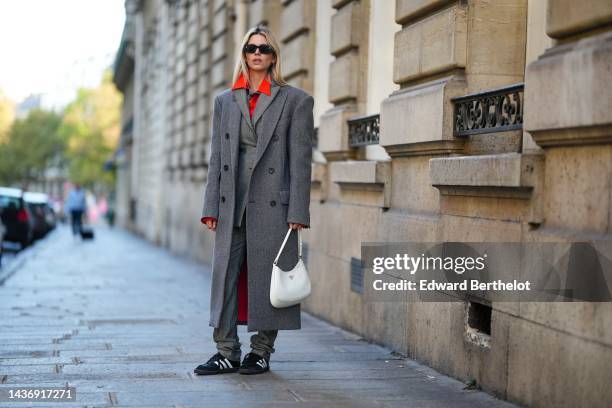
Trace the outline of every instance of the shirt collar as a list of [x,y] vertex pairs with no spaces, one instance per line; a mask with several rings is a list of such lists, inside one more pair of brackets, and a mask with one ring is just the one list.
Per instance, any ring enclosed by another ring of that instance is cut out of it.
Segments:
[[[242,72],[239,77],[233,85],[232,90],[238,89],[242,88],[249,89],[248,82]],[[271,93],[271,82],[266,77],[262,81],[257,91],[257,92],[264,93],[269,96]]]

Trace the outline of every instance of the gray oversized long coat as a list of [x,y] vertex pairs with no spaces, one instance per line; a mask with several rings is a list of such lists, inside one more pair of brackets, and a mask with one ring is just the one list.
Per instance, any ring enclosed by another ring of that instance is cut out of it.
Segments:
[[[252,119],[257,137],[256,153],[250,181],[245,217],[247,241],[246,259],[248,270],[248,320],[247,331],[279,329],[301,329],[300,305],[283,308],[274,308],[269,301],[270,280],[273,262],[288,230],[288,222],[310,225],[309,205],[310,201],[314,98],[302,89],[288,85],[279,86],[273,80],[270,95],[260,94]],[[202,217],[214,217],[218,219],[213,254],[210,326],[218,327],[222,310],[225,281],[229,258],[236,193],[241,115],[237,92],[245,92],[244,89],[227,89],[216,95],[213,113],[211,154],[205,191]],[[292,231],[279,260],[279,268],[289,270],[294,267],[298,259],[297,231]]]

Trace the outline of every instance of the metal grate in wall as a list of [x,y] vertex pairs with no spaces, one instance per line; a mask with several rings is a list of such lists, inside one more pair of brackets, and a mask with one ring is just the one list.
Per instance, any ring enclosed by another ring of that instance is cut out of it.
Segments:
[[350,148],[357,148],[355,147],[370,145],[379,143],[380,125],[380,114],[374,114],[365,116],[355,117],[347,120],[349,135],[349,144]]
[[364,273],[363,266],[363,262],[360,258],[351,257],[351,290],[358,293],[363,294],[363,281]]
[[523,106],[524,82],[459,97],[450,98],[454,106],[453,134],[457,137],[486,133],[502,132],[511,130],[522,129],[523,125]]

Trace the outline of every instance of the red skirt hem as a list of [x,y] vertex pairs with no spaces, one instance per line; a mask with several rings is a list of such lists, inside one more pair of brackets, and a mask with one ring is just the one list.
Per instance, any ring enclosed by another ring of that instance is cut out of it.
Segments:
[[238,302],[238,310],[237,325],[248,325],[248,266],[246,254],[241,268],[238,280],[237,294]]

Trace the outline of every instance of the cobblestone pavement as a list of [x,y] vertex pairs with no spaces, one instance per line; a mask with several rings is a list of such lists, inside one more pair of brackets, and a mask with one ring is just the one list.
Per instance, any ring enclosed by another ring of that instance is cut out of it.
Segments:
[[[271,363],[271,372],[250,376],[235,373],[213,376],[195,376],[193,368],[204,362],[216,351],[212,339],[212,328],[208,326],[210,271],[209,267],[175,255],[123,230],[97,227],[95,242],[74,241],[67,227],[62,226],[33,249],[21,266],[0,288],[0,387],[76,387],[78,401],[53,404],[62,407],[134,406],[145,407],[275,406],[321,407],[513,407],[509,403],[498,400],[480,391],[464,390],[464,384],[408,359],[396,356],[387,349],[364,341],[359,337],[303,313],[302,330],[280,331]],[[0,407],[51,406],[51,402],[0,402]],[[248,351],[249,335],[241,325],[239,332],[243,346],[243,357]]]

